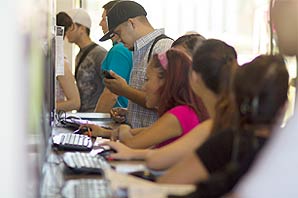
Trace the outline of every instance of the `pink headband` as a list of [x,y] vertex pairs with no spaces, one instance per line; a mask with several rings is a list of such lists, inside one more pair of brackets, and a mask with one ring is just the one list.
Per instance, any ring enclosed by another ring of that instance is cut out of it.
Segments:
[[162,65],[163,69],[167,70],[168,65],[168,61],[167,57],[166,52],[162,52],[164,53],[160,53],[157,55],[160,63]]

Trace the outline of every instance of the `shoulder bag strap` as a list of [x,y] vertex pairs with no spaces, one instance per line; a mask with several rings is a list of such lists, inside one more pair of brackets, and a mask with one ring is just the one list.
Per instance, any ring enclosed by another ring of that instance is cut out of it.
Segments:
[[164,39],[169,39],[173,40],[173,39],[169,37],[164,34],[162,34],[160,35],[154,39],[153,44],[151,46],[148,56],[147,63],[148,63],[151,57],[152,52],[155,45],[159,40]]
[[75,69],[75,78],[77,78],[77,73],[80,66],[83,61],[91,50],[97,46],[97,45],[98,44],[94,43],[88,47],[84,52],[80,58],[80,60],[79,60],[77,65]]

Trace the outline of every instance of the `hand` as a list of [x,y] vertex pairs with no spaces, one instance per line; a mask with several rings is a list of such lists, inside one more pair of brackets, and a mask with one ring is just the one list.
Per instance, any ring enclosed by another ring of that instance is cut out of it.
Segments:
[[[91,131],[91,136],[95,137],[100,136],[102,136],[103,132],[102,132],[103,130],[104,129],[99,126],[95,124],[82,124],[81,126],[80,124],[80,129],[84,127],[86,127],[90,129]],[[85,135],[90,135],[89,132],[84,132]]]
[[110,79],[104,78],[104,82],[107,89],[108,89],[115,94],[121,96],[123,96],[123,93],[125,93],[125,89],[129,86],[124,78],[123,78],[115,73],[111,70],[110,71],[110,75],[115,78],[114,79]]
[[108,141],[106,142],[105,142],[101,145],[107,145],[111,147],[112,149],[116,150],[116,153],[110,154],[109,157],[113,159],[122,160],[130,160],[134,158],[134,156],[133,158],[135,152],[134,149],[132,149],[123,144],[119,142]]
[[111,141],[115,141],[119,140],[122,141],[126,139],[131,138],[132,136],[131,131],[130,133],[131,127],[129,125],[123,124],[121,126],[114,130],[112,130],[110,138]]
[[117,107],[116,108],[112,108],[110,112],[112,119],[117,123],[121,123],[125,122],[126,118],[127,108],[123,108]]
[[110,139],[112,141],[117,141],[119,138],[119,128],[118,128],[114,130],[112,130],[112,131]]
[[133,136],[131,132],[131,127],[129,125],[125,124],[121,124],[119,128],[118,129],[118,140],[122,142],[127,140],[133,138]]

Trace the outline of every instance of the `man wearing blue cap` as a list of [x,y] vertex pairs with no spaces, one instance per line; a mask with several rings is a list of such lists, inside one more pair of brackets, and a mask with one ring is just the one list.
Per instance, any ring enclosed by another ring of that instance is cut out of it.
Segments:
[[108,28],[109,30],[99,41],[104,41],[110,38],[115,34],[119,36],[121,42],[129,49],[133,52],[133,67],[131,73],[129,85],[127,84],[125,80],[113,72],[109,73],[116,79],[105,79],[104,81],[107,88],[114,93],[125,97],[129,99],[128,108],[127,121],[131,124],[133,128],[138,128],[147,127],[157,120],[157,114],[155,110],[147,109],[145,103],[145,93],[141,90],[145,80],[145,75],[148,61],[152,54],[163,52],[169,49],[173,41],[172,39],[160,36],[164,34],[164,29],[159,29],[155,30],[146,18],[147,13],[141,5],[133,1],[120,1],[111,9],[107,15]]

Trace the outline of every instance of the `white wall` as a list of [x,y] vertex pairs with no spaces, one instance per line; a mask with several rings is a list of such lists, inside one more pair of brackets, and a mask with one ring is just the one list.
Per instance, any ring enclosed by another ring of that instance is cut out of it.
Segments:
[[0,50],[0,56],[2,72],[0,80],[1,100],[0,98],[1,110],[0,118],[3,127],[0,133],[1,144],[0,145],[1,154],[0,173],[0,197],[11,198],[15,198],[24,197],[26,191],[25,178],[25,158],[25,144],[24,131],[26,127],[25,122],[26,118],[24,112],[25,107],[23,99],[24,99],[24,78],[22,75],[26,69],[22,63],[22,59],[20,51],[22,50],[22,43],[20,42],[19,27],[17,24],[18,12],[17,8],[21,3],[21,1],[15,0],[11,0],[1,4],[0,11],[2,17],[0,17],[0,23],[2,27],[2,31],[0,31],[0,41],[1,45]]
[[[76,3],[75,5],[76,1],[74,0],[56,0],[56,13],[60,12],[61,11],[65,11],[70,10],[70,9],[75,7]],[[72,62],[74,62],[74,56],[76,55],[73,55],[73,50],[75,46],[74,45],[69,43],[66,40],[64,43],[64,53],[67,58],[72,66]]]

